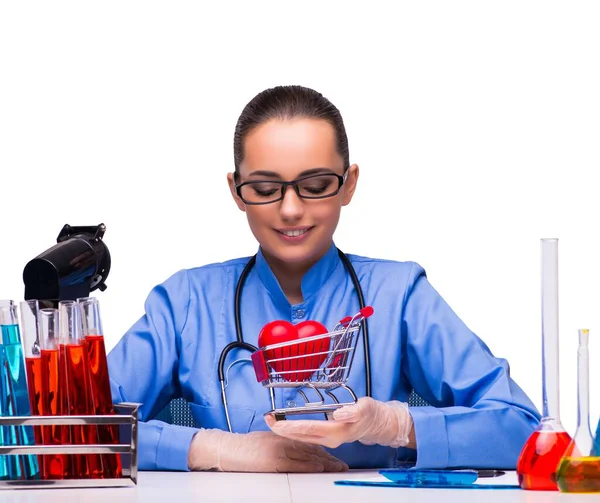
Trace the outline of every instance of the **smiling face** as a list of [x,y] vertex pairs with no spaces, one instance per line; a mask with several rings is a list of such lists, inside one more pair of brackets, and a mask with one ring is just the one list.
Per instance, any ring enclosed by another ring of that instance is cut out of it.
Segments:
[[[293,187],[288,186],[283,199],[269,204],[256,205],[246,204],[236,193],[234,177],[230,172],[228,179],[231,192],[238,207],[246,213],[251,230],[260,245],[267,260],[275,261],[294,269],[307,269],[326,253],[332,243],[332,238],[340,217],[341,207],[349,203],[355,190],[359,166],[353,165],[347,169],[346,180],[337,194],[323,199],[301,199]],[[344,162],[336,148],[335,129],[325,120],[297,118],[292,120],[271,120],[253,129],[245,139],[243,160],[239,167],[238,184],[254,181],[292,181],[314,174],[331,174],[344,175]],[[328,191],[327,179],[312,178],[305,181],[301,193],[318,195],[324,190]],[[252,192],[257,198],[264,198],[275,189],[280,193],[280,189],[273,184],[265,184]],[[330,176],[329,181],[337,188],[338,180]]]

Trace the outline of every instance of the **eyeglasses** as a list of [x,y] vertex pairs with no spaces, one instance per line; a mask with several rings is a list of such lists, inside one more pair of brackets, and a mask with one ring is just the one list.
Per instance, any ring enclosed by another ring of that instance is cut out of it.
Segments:
[[330,173],[311,175],[290,182],[282,181],[268,180],[249,181],[236,185],[236,192],[245,204],[254,205],[268,204],[283,200],[287,187],[292,186],[300,198],[307,199],[323,199],[336,195],[346,180],[347,172],[341,175]]

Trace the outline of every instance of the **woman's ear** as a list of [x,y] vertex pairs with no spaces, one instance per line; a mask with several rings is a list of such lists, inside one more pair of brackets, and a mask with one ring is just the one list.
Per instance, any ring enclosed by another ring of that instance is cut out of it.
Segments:
[[228,173],[227,175],[227,179],[231,194],[236,204],[241,211],[245,212],[245,204],[237,194],[235,187],[234,174],[235,173]]
[[357,164],[353,164],[348,168],[347,172],[346,181],[343,187],[342,204],[343,206],[348,205],[351,201],[356,188],[357,183],[359,175],[359,168]]

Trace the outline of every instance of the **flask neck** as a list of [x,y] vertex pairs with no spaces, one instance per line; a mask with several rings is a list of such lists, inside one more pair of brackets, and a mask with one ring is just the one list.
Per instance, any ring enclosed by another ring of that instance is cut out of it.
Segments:
[[591,431],[589,419],[589,351],[588,347],[589,331],[583,328],[579,333],[578,364],[578,430],[582,430],[589,431],[591,437]]

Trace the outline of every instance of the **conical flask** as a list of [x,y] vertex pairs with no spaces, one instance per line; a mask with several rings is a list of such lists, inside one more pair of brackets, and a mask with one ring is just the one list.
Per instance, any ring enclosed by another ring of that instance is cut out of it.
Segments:
[[558,490],[556,482],[556,470],[561,459],[570,442],[571,438],[561,424],[559,410],[559,364],[558,315],[558,239],[541,239],[541,269],[542,359],[543,416],[538,426],[524,445],[517,463],[517,473],[521,488],[529,490]]
[[589,493],[600,492],[600,453],[595,452],[594,439],[590,428],[589,413],[589,352],[588,347],[589,331],[582,328],[579,332],[578,367],[578,423],[575,435],[566,450],[558,468],[557,477],[557,483],[561,492]]

